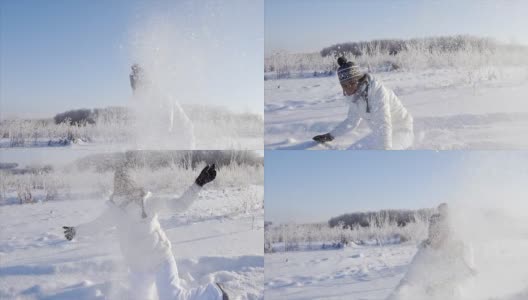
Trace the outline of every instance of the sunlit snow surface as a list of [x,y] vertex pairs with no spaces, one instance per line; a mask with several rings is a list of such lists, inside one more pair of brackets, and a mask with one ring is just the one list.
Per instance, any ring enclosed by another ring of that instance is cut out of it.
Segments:
[[[265,254],[265,299],[343,299],[360,300],[387,299],[409,269],[411,261],[417,250],[415,242],[397,245],[375,246],[354,246],[342,249],[300,251]],[[475,266],[478,274],[471,280],[460,285],[465,295],[461,299],[474,299],[519,300],[528,298],[528,272],[519,271],[518,265],[520,261],[528,261],[528,240],[514,240],[506,238],[499,242],[491,242],[484,247],[475,249]],[[410,296],[403,297],[410,300],[441,299],[418,289]],[[424,268],[429,270],[423,277],[433,281],[441,266],[432,265]]]

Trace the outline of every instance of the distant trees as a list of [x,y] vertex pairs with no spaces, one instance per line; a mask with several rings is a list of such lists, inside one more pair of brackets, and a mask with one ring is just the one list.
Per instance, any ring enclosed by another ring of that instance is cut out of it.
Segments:
[[[297,71],[302,73],[305,72],[310,75],[323,76],[327,76],[335,74],[334,72],[337,67],[335,60],[329,57],[325,58],[321,57],[318,53],[308,53],[294,54],[283,51],[278,51],[265,58],[265,65],[264,72],[274,72],[273,80],[274,79],[288,78],[292,76],[291,72]],[[267,80],[269,76],[265,76]],[[317,73],[313,74],[315,70]]]
[[[0,119],[0,138],[5,139],[0,142],[0,147],[51,146],[65,146],[75,143],[129,143],[140,137],[142,133],[135,120],[135,115],[132,109],[128,107],[108,107],[102,108],[74,110],[58,114],[54,118],[40,119],[32,119],[16,118]],[[189,105],[181,105],[195,125],[195,133],[198,137],[207,134],[207,142],[214,145],[225,144],[229,146],[219,146],[219,148],[232,148],[231,142],[244,137],[262,136],[264,130],[263,116],[259,114],[233,112],[224,107],[200,105],[193,104]],[[169,136],[160,133],[160,142],[171,143]]]
[[345,214],[332,218],[328,222],[329,227],[336,227],[336,226],[352,228],[357,227],[366,227],[375,226],[379,227],[389,223],[402,227],[412,222],[416,222],[417,217],[423,219],[427,220],[431,213],[429,210],[420,210],[416,211],[410,210],[383,210],[375,212],[358,212]]
[[358,244],[374,244],[381,245],[385,244],[402,243],[408,241],[421,241],[427,238],[428,221],[435,209],[421,209],[416,211],[407,210],[403,211],[395,210],[388,210],[366,213],[352,213],[333,218],[327,223],[297,224],[268,224],[265,228],[265,240],[264,249],[265,253],[280,251],[296,251],[306,249],[336,249],[345,247],[351,243]]
[[342,56],[347,56],[351,55],[355,57],[365,55],[370,55],[377,51],[382,51],[387,52],[392,55],[395,55],[399,52],[404,48],[405,41],[401,40],[372,40],[374,41],[362,42],[350,42],[337,44],[324,48],[320,52],[321,57],[326,57],[330,56],[336,58]]
[[108,108],[83,109],[79,109],[71,110],[55,115],[53,119],[56,124],[68,123],[69,125],[82,126],[89,124],[104,123],[104,124],[111,123],[119,122],[123,123],[129,120],[130,116],[130,110],[124,107],[106,107]]
[[433,68],[474,68],[486,65],[511,65],[528,64],[528,47],[519,45],[509,45],[501,44],[492,39],[462,35],[452,36],[420,38],[404,40],[392,39],[348,42],[336,44],[325,48],[318,52],[310,53],[289,53],[285,51],[277,51],[265,57],[265,80],[273,80],[287,78],[296,78],[329,76],[337,69],[336,58],[342,56],[354,61],[362,68],[369,72],[388,72],[398,70],[406,71]]
[[54,120],[55,124],[61,124],[67,122],[72,125],[81,126],[88,124],[95,124],[94,114],[93,114],[92,110],[88,109],[75,109],[77,110],[72,110],[61,113],[54,116]]
[[94,120],[95,119],[97,123],[102,124],[126,123],[130,121],[132,117],[132,112],[127,107],[123,107],[113,106],[115,107],[97,108],[93,109]]
[[0,170],[6,170],[13,169],[17,167],[18,167],[18,163],[4,163],[0,162]]
[[366,55],[372,55],[378,53],[387,53],[390,55],[396,55],[400,52],[407,49],[418,46],[431,52],[435,51],[446,52],[454,52],[463,50],[467,48],[477,49],[478,51],[492,50],[498,46],[494,40],[487,38],[481,38],[464,35],[458,35],[456,36],[433,37],[427,38],[419,38],[406,40],[392,39],[352,42],[340,43],[324,48],[319,52],[322,57],[331,56],[335,58],[342,56],[352,56],[356,57]]

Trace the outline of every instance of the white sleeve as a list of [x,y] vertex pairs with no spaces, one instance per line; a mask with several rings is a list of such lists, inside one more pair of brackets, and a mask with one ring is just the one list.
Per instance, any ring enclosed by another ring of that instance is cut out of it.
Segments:
[[168,210],[172,212],[181,212],[187,210],[198,197],[199,193],[202,188],[194,182],[180,197],[158,197],[154,196],[148,199],[146,205],[146,209],[147,213],[158,212],[164,210]]
[[115,226],[113,218],[114,217],[111,208],[107,208],[104,212],[95,219],[89,222],[85,223],[75,226],[76,234],[78,236],[93,235],[98,234],[102,232]]
[[336,126],[330,133],[333,137],[341,136],[353,130],[358,127],[361,121],[359,114],[358,114],[354,104],[351,104],[349,110],[348,114],[346,119]]
[[399,283],[394,292],[399,292],[403,287],[415,284],[417,279],[422,274],[420,274],[422,270],[420,269],[424,264],[425,257],[424,242],[422,242],[418,247],[418,249],[416,253],[413,257],[411,261],[408,265],[407,271]]
[[463,254],[463,259],[466,265],[469,269],[473,270],[475,269],[474,254],[473,248],[471,244],[464,244],[463,249],[464,253]]
[[376,147],[381,149],[388,150],[392,149],[392,124],[390,108],[390,95],[385,91],[383,87],[380,87],[370,95],[370,101],[372,105],[371,110],[372,117],[371,118],[371,127],[372,133],[376,139]]

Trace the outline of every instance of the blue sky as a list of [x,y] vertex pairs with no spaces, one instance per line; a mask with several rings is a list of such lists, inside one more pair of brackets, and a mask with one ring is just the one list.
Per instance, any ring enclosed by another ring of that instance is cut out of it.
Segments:
[[450,0],[434,1],[412,0],[265,0],[265,52],[271,54],[274,50],[283,49],[292,52],[306,52],[319,51],[325,47],[342,42],[389,38],[407,38],[444,35],[465,34],[493,37],[505,42],[514,41],[528,45],[528,19],[526,15],[528,8],[528,1],[520,0]]
[[503,151],[495,152],[463,151],[265,151],[265,219],[274,222],[313,222],[326,221],[331,217],[350,212],[386,209],[411,209],[433,207],[443,202],[462,201],[470,202],[501,201],[507,199],[518,198],[525,201],[528,190],[525,186],[528,181],[528,153]]
[[[179,102],[222,105],[237,111],[262,112],[263,94],[262,71],[263,49],[263,2],[238,0],[214,1],[148,1],[132,0],[90,1],[72,0],[36,1],[1,1],[0,48],[1,117],[17,115],[28,116],[50,116],[68,109],[101,107],[126,104],[131,95],[128,76],[134,56],[135,38],[153,18],[161,20],[171,29],[170,34],[178,34],[173,43],[175,53],[188,53],[196,56],[200,63],[193,67],[186,55],[176,55],[170,59],[170,63],[181,72],[188,68],[190,74],[200,73],[204,76],[192,76],[174,83],[174,88],[186,96]],[[216,74],[209,77],[203,74]],[[149,30],[155,31],[151,24]]]

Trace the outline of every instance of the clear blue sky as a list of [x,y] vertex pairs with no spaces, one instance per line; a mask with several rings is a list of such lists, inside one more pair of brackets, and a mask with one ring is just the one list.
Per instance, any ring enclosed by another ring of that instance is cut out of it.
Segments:
[[189,76],[188,82],[180,80],[174,85],[186,96],[179,102],[223,105],[238,111],[249,111],[262,113],[263,93],[262,73],[263,49],[263,1],[228,0],[222,1],[171,1],[112,0],[106,1],[57,0],[51,1],[7,0],[1,1],[0,48],[1,117],[16,115],[31,116],[49,116],[68,109],[101,107],[126,104],[131,95],[128,76],[133,58],[134,38],[153,18],[163,19],[172,32],[177,32],[180,39],[185,39],[186,48],[178,47],[179,40],[174,41],[175,55],[186,51],[199,53],[201,62],[195,67],[189,63],[189,56],[172,58],[173,69],[188,68],[191,75],[198,71],[208,75],[201,78]]
[[528,19],[525,15],[528,11],[528,0],[450,0],[434,1],[414,0],[265,0],[265,39],[266,55],[278,49],[287,50],[291,52],[312,52],[337,43],[352,41],[362,41],[385,38],[407,38],[444,35],[465,34],[494,37],[506,42],[515,41],[528,45]]
[[313,222],[326,221],[331,217],[350,212],[386,209],[411,209],[433,207],[443,202],[468,201],[497,201],[521,197],[525,201],[528,194],[528,153],[503,151],[491,152],[466,151],[265,151],[265,220],[276,222]]

